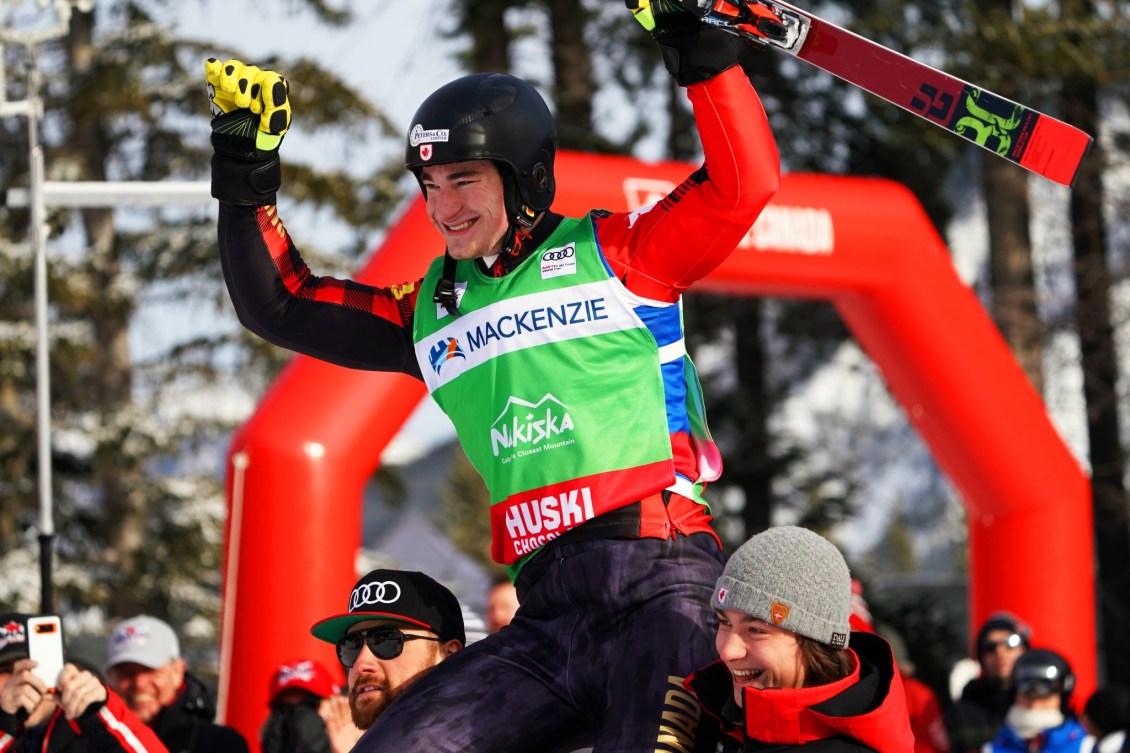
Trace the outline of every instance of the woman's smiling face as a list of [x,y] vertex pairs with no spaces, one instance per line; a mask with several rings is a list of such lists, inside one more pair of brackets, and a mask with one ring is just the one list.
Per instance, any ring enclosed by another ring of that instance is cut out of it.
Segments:
[[805,673],[798,638],[795,633],[770,624],[738,610],[717,610],[719,625],[716,637],[716,650],[732,675],[735,700],[740,707],[743,703],[743,692],[746,687],[764,688],[803,688]]

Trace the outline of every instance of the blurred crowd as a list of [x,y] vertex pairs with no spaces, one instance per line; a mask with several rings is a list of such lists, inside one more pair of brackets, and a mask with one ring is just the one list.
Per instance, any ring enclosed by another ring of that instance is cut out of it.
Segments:
[[[350,592],[347,611],[314,624],[312,635],[335,646],[340,667],[330,668],[312,657],[297,657],[280,664],[272,677],[257,746],[265,753],[342,753],[351,750],[386,708],[429,669],[481,638],[507,628],[519,609],[517,594],[506,576],[493,581],[482,603],[482,622],[445,587],[424,573],[381,569],[366,573]],[[252,747],[239,731],[215,722],[216,706],[212,693],[187,667],[176,630],[164,621],[144,614],[118,621],[107,640],[105,665],[97,666],[69,653],[57,677],[43,677],[30,644],[29,614],[0,614],[0,751],[155,751],[247,753]],[[935,753],[1130,753],[1130,691],[1118,685],[1102,686],[1084,699],[1075,697],[1076,675],[1059,647],[1042,645],[1022,619],[1006,612],[992,614],[978,627],[971,656],[952,667],[949,698],[915,678],[915,665],[902,636],[890,626],[874,622],[859,581],[852,578],[850,597],[850,643],[862,658],[871,644],[859,635],[872,634],[886,642],[897,671],[889,680],[891,693],[902,687],[893,713],[908,720],[911,734],[886,749]],[[715,596],[720,621],[718,647],[721,667],[753,652],[730,623],[762,614],[749,581],[772,588],[779,574],[749,553],[758,536],[732,557]],[[828,604],[826,591],[809,589],[797,603],[815,613]],[[838,564],[835,555],[816,548],[802,557],[825,570]],[[710,686],[711,668],[688,679],[688,689],[697,694]],[[830,544],[806,532],[786,547],[794,559],[797,546]],[[762,541],[756,555],[778,564],[785,560]],[[747,735],[751,735],[751,703],[756,696],[745,694]],[[782,604],[774,602],[765,616],[774,621]],[[851,750],[885,749],[865,743]],[[700,698],[708,707],[709,689]]]
[[[29,613],[0,613],[0,753],[92,753],[106,751],[137,753],[249,753],[252,746],[238,730],[215,722],[217,710],[214,694],[186,665],[177,632],[167,622],[145,614],[118,621],[107,640],[105,665],[98,666],[66,651],[65,665],[57,677],[44,677],[35,658]],[[375,718],[411,682],[448,654],[444,651],[416,650],[411,636],[428,631],[399,630],[389,625],[408,626],[429,609],[422,603],[437,595],[447,607],[429,623],[453,638],[447,643],[450,653],[507,625],[518,607],[512,584],[504,577],[492,583],[484,601],[485,622],[459,603],[449,590],[422,573],[375,570],[362,583],[399,584],[402,594],[398,614],[382,614],[375,623],[386,630],[362,634],[361,650],[344,651],[339,644],[349,626],[369,627],[373,622],[364,611],[337,620],[332,636],[349,683],[317,659],[301,657],[281,663],[272,676],[257,747],[264,753],[343,753],[350,750]]]

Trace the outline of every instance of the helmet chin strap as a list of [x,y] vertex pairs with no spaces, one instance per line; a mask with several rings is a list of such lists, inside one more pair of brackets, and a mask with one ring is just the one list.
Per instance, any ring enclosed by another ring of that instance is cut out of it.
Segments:
[[458,309],[454,283],[456,266],[456,260],[445,250],[443,270],[440,278],[437,282],[433,296],[433,302],[442,305],[451,316],[457,317],[461,314]]
[[[433,297],[434,302],[443,306],[450,316],[456,317],[460,316],[455,289],[456,260],[445,250],[442,274],[436,285]],[[500,254],[517,255],[521,250],[523,242],[530,237],[526,231],[534,222],[517,224],[512,219],[502,240]]]
[[[512,174],[503,171],[504,201],[509,221],[500,249],[501,254],[517,255],[521,250],[524,240],[529,238],[528,230],[533,226],[544,212],[536,212],[522,202],[516,179]],[[441,277],[437,282],[433,297],[434,302],[443,306],[450,316],[456,317],[460,316],[455,289],[456,260],[445,250],[443,269]]]

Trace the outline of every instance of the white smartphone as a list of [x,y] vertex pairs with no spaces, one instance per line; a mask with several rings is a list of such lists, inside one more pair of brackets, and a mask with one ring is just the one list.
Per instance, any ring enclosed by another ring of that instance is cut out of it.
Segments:
[[37,662],[37,666],[32,670],[46,685],[53,692],[56,688],[58,678],[64,667],[63,637],[61,619],[56,614],[28,617],[27,624],[28,652],[29,658]]

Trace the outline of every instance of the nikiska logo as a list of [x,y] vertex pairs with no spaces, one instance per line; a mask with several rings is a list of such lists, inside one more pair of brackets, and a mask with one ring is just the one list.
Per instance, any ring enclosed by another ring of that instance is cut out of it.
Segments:
[[548,249],[541,254],[541,279],[547,279],[568,275],[575,274],[577,270],[577,264],[575,244],[571,243],[563,247]]
[[456,360],[465,361],[466,355],[456,338],[447,338],[439,341],[432,346],[429,352],[429,362],[433,370],[438,374],[451,362]]
[[511,396],[506,405],[491,427],[491,442],[494,456],[499,457],[505,451],[512,451],[511,455],[501,461],[505,463],[515,458],[575,444],[575,439],[569,436],[575,428],[568,408],[552,395],[547,393],[536,404]]
[[354,589],[351,595],[349,607],[349,612],[353,612],[364,606],[396,603],[401,596],[401,588],[395,581],[384,581],[382,582],[369,582],[361,584]]
[[412,127],[409,136],[409,142],[410,146],[415,147],[421,144],[442,143],[448,142],[449,138],[449,129],[424,129],[421,124],[417,124]]

